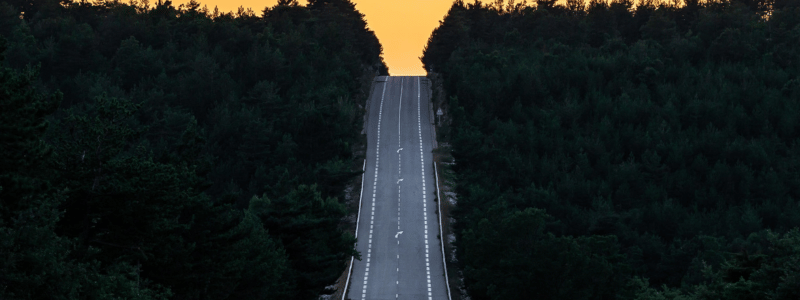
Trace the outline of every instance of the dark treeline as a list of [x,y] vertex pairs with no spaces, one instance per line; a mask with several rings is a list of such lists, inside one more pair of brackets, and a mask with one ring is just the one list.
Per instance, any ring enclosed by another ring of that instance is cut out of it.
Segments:
[[381,58],[381,45],[349,0],[313,0],[305,7],[286,0],[257,14],[247,8],[232,14],[209,10],[194,1],[177,7],[169,1],[154,4],[57,0],[10,0],[0,4],[0,138],[0,299],[314,299],[338,278],[353,250],[354,237],[340,228],[347,211],[342,199],[346,183],[361,172],[353,167],[353,147],[360,142],[362,108],[373,75],[388,72]]
[[459,196],[456,222],[458,257],[466,287],[473,299],[800,299],[800,117],[800,2],[793,0],[696,1],[665,3],[647,0],[635,4],[628,0],[568,0],[565,5],[543,0],[532,6],[500,1],[490,4],[456,2],[429,41],[423,59],[425,66],[441,75],[452,122],[443,125],[452,146]]

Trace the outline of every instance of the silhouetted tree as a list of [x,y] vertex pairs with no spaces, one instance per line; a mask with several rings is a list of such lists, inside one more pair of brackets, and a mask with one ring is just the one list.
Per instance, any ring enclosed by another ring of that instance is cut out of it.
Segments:
[[596,0],[585,6],[572,0],[565,5],[541,3],[512,12],[456,2],[430,38],[421,61],[441,76],[451,123],[449,131],[459,202],[455,213],[458,254],[466,288],[473,299],[574,299],[791,299],[796,289],[791,262],[779,267],[772,263],[797,255],[789,245],[786,252],[768,250],[791,244],[800,224],[800,209],[797,205],[798,146],[795,137],[798,126],[798,49],[792,41],[800,12],[784,2],[765,19],[762,2],[688,2],[683,6],[673,3]]

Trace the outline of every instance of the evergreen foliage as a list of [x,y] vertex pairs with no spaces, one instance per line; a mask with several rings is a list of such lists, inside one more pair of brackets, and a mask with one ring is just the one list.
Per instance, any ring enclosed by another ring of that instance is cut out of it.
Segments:
[[352,169],[354,143],[358,143],[366,91],[374,75],[388,71],[380,56],[383,49],[349,0],[312,1],[307,7],[287,0],[258,14],[242,7],[235,14],[212,11],[194,1],[176,7],[169,1],[128,3],[49,0],[45,1],[5,1],[0,4],[0,51],[6,59],[0,63],[0,228],[0,299],[314,299],[343,272],[347,258],[355,253],[352,236],[340,228],[347,211],[342,201],[346,182],[361,172]]
[[663,3],[658,1],[594,0],[565,2],[538,1],[535,5],[498,1],[492,4],[455,2],[441,25],[433,32],[422,59],[427,69],[442,74],[451,122],[443,133],[451,138],[460,203],[455,213],[458,255],[466,287],[473,299],[796,299],[800,290],[797,279],[800,173],[800,101],[800,1],[692,1]]

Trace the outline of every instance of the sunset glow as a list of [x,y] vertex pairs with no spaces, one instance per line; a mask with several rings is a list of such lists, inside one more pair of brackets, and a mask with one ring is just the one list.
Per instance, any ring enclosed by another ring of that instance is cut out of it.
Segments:
[[[438,26],[439,22],[445,15],[452,4],[454,0],[352,0],[356,5],[357,10],[364,14],[370,29],[374,31],[383,47],[383,56],[391,75],[425,75],[426,73],[419,58],[430,34]],[[245,8],[250,8],[258,14],[267,6],[271,7],[276,4],[277,0],[258,1],[252,0],[229,1],[215,0],[200,1],[202,5],[206,5],[210,11],[216,6],[221,12],[235,11],[241,6]],[[301,0],[300,4],[305,5],[307,1]],[[181,0],[174,3],[182,3]]]

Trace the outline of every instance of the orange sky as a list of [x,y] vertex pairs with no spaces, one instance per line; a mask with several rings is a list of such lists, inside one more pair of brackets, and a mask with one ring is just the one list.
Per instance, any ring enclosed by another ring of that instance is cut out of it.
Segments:
[[[364,14],[370,29],[374,31],[383,47],[383,57],[389,68],[391,75],[426,75],[419,58],[430,34],[438,25],[439,20],[443,18],[452,4],[454,0],[351,0],[359,11]],[[238,0],[234,1],[214,0],[198,0],[201,4],[206,5],[212,11],[215,5],[222,11],[236,11],[239,6],[249,7],[259,14],[266,6],[273,7],[278,0]],[[176,5],[187,1],[175,0]],[[301,5],[307,4],[306,0],[300,0]]]

